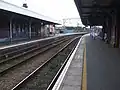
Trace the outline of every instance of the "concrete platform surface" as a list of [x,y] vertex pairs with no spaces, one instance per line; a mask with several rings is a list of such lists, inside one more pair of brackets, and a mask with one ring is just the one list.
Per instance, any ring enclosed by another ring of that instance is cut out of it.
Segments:
[[[71,61],[70,66],[69,66],[62,82],[60,85],[59,89],[52,89],[55,90],[120,90],[120,49],[118,48],[113,48],[111,45],[107,44],[101,40],[98,39],[94,40],[88,35],[85,35],[81,40],[81,42],[77,49],[75,54],[74,55],[72,60]],[[82,82],[85,81],[86,83]],[[83,68],[86,67],[86,69]],[[85,61],[87,62],[82,62]],[[85,76],[84,74],[85,71]]]
[[61,85],[59,90],[80,90],[81,88],[81,83],[82,71],[83,57],[83,52],[84,48],[83,41],[82,42],[78,48],[75,54],[75,56],[74,56],[69,68],[68,69],[68,70]]
[[[85,46],[84,42],[85,44],[85,39],[83,38],[81,38],[78,44],[70,58],[66,66],[63,71],[63,74],[66,74],[64,75],[61,74],[61,75],[58,80],[56,85],[55,86],[52,90],[79,90],[81,89],[82,73],[83,58],[83,54]],[[67,67],[69,68],[66,68]],[[65,71],[66,70],[68,71]]]
[[87,90],[120,90],[120,49],[118,48],[113,48],[108,44],[106,44],[106,43],[102,41],[97,39],[98,40],[94,40],[89,36],[87,37],[86,38],[86,53],[87,69]]

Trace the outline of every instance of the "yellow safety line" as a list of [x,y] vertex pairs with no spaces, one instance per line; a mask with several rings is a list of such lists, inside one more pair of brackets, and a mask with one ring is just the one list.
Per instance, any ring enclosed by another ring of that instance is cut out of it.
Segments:
[[86,46],[84,49],[84,58],[83,69],[82,82],[82,90],[87,90],[87,74],[86,61]]

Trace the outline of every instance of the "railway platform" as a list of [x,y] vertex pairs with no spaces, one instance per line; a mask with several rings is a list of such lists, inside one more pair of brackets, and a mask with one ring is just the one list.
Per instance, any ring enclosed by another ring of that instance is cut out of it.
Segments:
[[29,40],[15,41],[11,43],[12,42],[8,42],[0,43],[0,50],[3,49],[17,46],[26,44],[35,42],[49,39],[54,38],[57,36],[52,36],[54,37],[49,37],[38,39]]
[[84,32],[82,33],[76,33],[62,34],[57,34],[54,36],[44,38],[32,40],[24,41],[19,41],[12,43],[7,44],[9,43],[5,44],[7,43],[1,44],[0,45],[0,50],[1,50],[5,49],[19,46],[32,43],[38,42],[51,39],[64,36],[75,35],[80,34],[84,34]]
[[53,90],[80,90],[82,81],[81,78],[82,80],[82,71],[83,65],[84,53],[85,43],[85,39],[83,36],[79,41],[76,47],[71,56],[62,72],[53,88]]
[[57,81],[52,90],[119,90],[120,88],[120,77],[119,79],[120,73],[120,69],[119,71],[120,65],[120,49],[116,48],[113,48],[111,45],[107,44],[101,40],[99,39],[94,40],[88,35],[84,35],[79,42],[75,50],[71,56],[63,71],[59,77]]
[[[65,34],[64,35],[55,35],[56,36],[46,37],[46,38],[41,38],[41,39],[34,39],[34,40],[23,40],[23,41],[18,41],[13,43],[8,43],[6,42],[6,43],[2,43],[2,44],[0,44],[0,50],[2,50],[2,49],[6,49],[6,48],[12,48],[12,47],[16,47],[16,46],[25,45],[25,44],[35,43],[35,42],[44,41],[44,40],[49,40],[50,39],[56,38],[61,36],[65,36]],[[7,43],[7,44],[6,44]]]

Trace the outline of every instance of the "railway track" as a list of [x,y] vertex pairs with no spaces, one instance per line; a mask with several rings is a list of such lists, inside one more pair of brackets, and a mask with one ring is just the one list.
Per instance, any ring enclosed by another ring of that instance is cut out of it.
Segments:
[[[27,44],[22,46],[18,46],[14,48],[14,47],[9,49],[1,50],[0,55],[0,59],[1,61],[5,59],[10,59],[23,55],[20,53],[24,53],[28,51],[28,52],[31,51],[33,51],[41,48],[47,46],[51,45],[52,44],[60,41],[65,39],[67,38],[63,38],[53,41],[49,40],[38,42],[32,44],[28,44],[27,46]],[[43,46],[42,45],[43,43]],[[31,49],[32,49],[33,50],[31,50]],[[14,56],[14,57],[13,58],[13,56]]]
[[41,65],[31,73],[19,83],[14,87],[13,86],[12,90],[51,90],[58,77],[59,76],[67,61],[75,47],[80,37],[78,37],[74,39],[68,43],[49,59]]
[[69,42],[70,42],[73,37],[70,38],[65,40],[65,38],[63,41],[59,41],[55,43],[52,43],[49,47],[49,45],[46,47],[39,50],[38,49],[39,53],[36,53],[37,51],[33,53],[33,52],[27,56],[25,57],[20,57],[18,60],[18,58],[13,60],[13,59],[9,61],[6,62],[8,63],[5,62],[1,64],[0,65],[0,76],[1,74],[0,81],[0,86],[1,90],[9,90],[13,87],[16,85],[14,84],[16,84],[26,77],[39,66],[41,65],[53,55],[60,49],[64,46]]
[[55,41],[49,44],[47,44],[41,47],[34,48],[25,52],[19,54],[9,58],[1,60],[0,63],[0,75],[5,75],[3,74],[10,70],[16,66],[25,62],[28,62],[26,61],[36,56],[36,55],[40,55],[39,54],[44,52],[62,43],[68,40],[69,39],[65,39],[61,40]]

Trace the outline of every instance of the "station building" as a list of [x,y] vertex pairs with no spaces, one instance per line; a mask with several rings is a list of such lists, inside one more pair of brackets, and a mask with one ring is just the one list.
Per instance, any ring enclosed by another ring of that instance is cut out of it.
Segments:
[[2,1],[0,0],[0,42],[9,41],[22,40],[26,39],[30,39],[41,38],[49,36],[49,34],[51,26],[55,27],[55,24],[60,24],[57,21],[45,16],[32,11],[27,8],[17,6],[4,1]]

